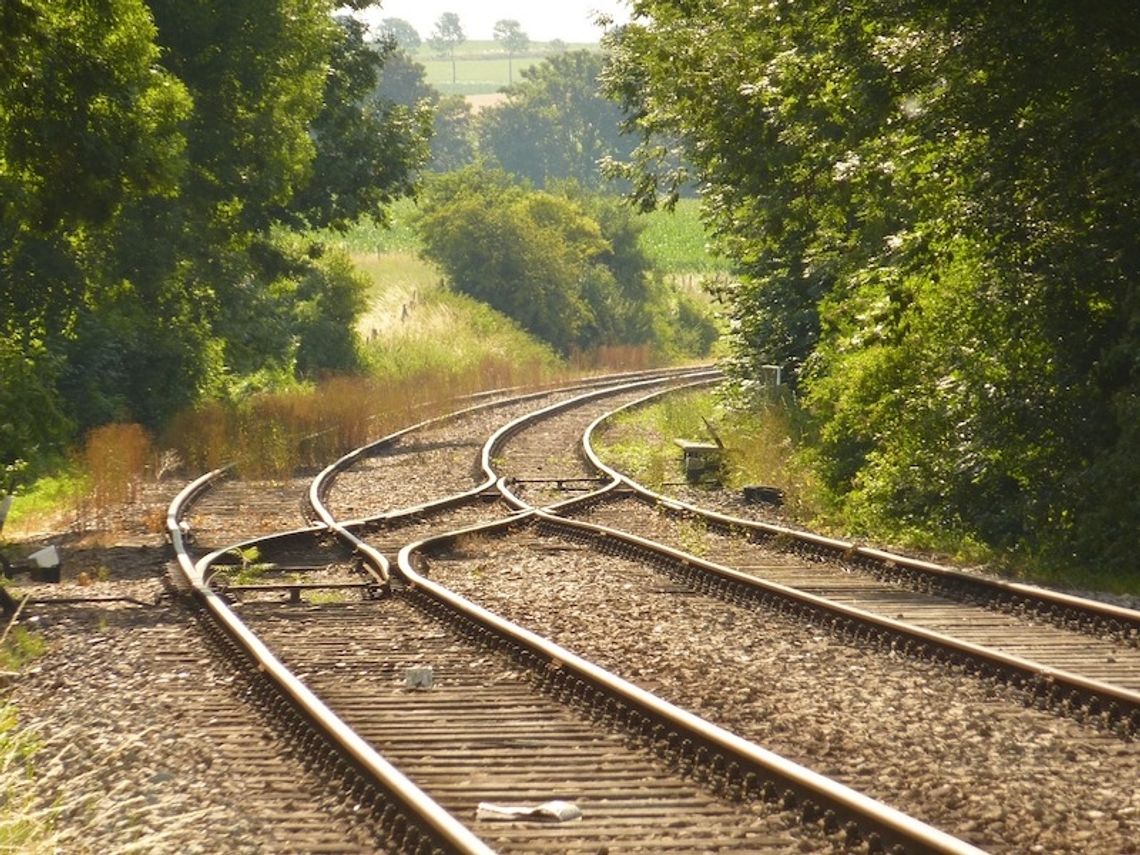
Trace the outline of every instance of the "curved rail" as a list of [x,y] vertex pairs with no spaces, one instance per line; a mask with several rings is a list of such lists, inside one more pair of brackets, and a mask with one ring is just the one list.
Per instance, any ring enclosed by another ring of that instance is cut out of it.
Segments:
[[575,693],[594,692],[604,697],[602,705],[618,703],[625,709],[625,719],[637,721],[642,732],[654,741],[687,745],[690,756],[721,770],[721,774],[733,779],[726,788],[754,789],[800,806],[805,819],[824,818],[826,824],[855,824],[864,838],[874,836],[885,847],[902,847],[902,852],[977,853],[981,850],[830,779],[741,738],[655,696],[576,655],[562,647],[488,611],[416,572],[414,555],[422,550],[440,548],[465,535],[499,533],[512,528],[524,527],[543,515],[541,511],[525,511],[515,518],[473,526],[405,545],[399,554],[397,566],[407,583],[445,608],[518,648],[527,664],[536,671],[558,672],[563,681],[573,684]]
[[191,592],[212,618],[299,713],[309,720],[370,785],[390,799],[420,829],[420,833],[444,851],[464,855],[491,855],[492,850],[420,790],[357,735],[278,660],[274,655],[233,613],[219,595],[208,586],[202,576],[202,568],[209,565],[206,561],[193,562],[189,555],[180,525],[187,505],[211,487],[225,470],[216,470],[197,479],[181,491],[168,508],[166,523],[167,533],[174,548],[181,577],[180,585]]
[[808,546],[822,554],[849,562],[859,562],[889,571],[897,575],[916,574],[929,580],[932,586],[950,590],[983,592],[988,600],[1014,606],[1025,604],[1043,616],[1056,618],[1065,625],[1096,625],[1132,644],[1140,644],[1140,611],[1087,599],[1030,585],[974,575],[960,570],[866,546],[805,531],[733,516],[709,510],[657,493],[603,462],[592,446],[592,434],[603,422],[620,412],[644,406],[662,396],[680,390],[673,389],[653,393],[640,400],[615,409],[592,424],[583,437],[584,452],[594,467],[648,500],[671,509],[692,513],[726,528],[751,532],[766,538],[780,538]]
[[[576,692],[598,692],[636,717],[648,739],[683,744],[694,758],[709,757],[711,765],[732,780],[728,788],[776,795],[801,806],[806,819],[822,818],[831,827],[845,822],[852,837],[862,835],[890,847],[901,846],[904,851],[947,853],[979,853],[975,847],[732,734],[658,698],[541,637],[478,606],[420,575],[415,568],[415,555],[423,549],[444,544],[468,534],[497,532],[529,525],[543,514],[526,508],[510,518],[476,525],[405,545],[398,554],[397,571],[409,586],[466,621],[514,646],[533,670],[558,673],[558,680],[574,684]],[[317,475],[308,494],[314,511],[333,530],[355,544],[361,542],[349,529],[474,499],[495,486],[517,507],[521,504],[494,470],[493,455],[512,434],[534,421],[599,397],[613,394],[620,389],[604,388],[557,403],[503,425],[484,445],[480,461],[487,480],[468,491],[395,514],[384,514],[364,520],[338,523],[322,501],[334,476],[361,457],[395,441],[411,431],[440,421],[432,419],[391,435],[341,458]],[[622,384],[620,390],[633,389],[656,381]]]
[[[556,516],[551,509],[541,509],[536,514],[548,524],[624,545],[636,552],[667,557],[690,573],[708,573],[718,580],[755,596],[785,602],[826,621],[868,628],[892,645],[924,654],[933,649],[945,651],[952,661],[973,662],[984,672],[1003,676],[1009,683],[1029,691],[1040,700],[1056,707],[1083,707],[1132,732],[1140,731],[1140,693],[969,643],[751,576],[621,531]],[[857,558],[920,573],[976,583],[978,587],[998,592],[1016,591],[1017,595],[1054,608],[1078,608],[1083,615],[1095,615],[1117,627],[1127,626],[1130,638],[1140,632],[1140,613],[1028,586],[971,576],[963,572],[802,531],[708,511],[652,491],[602,461],[591,444],[596,427],[615,413],[608,413],[595,420],[583,435],[583,449],[590,464],[619,484],[651,502],[716,523],[727,530],[755,532],[823,550],[835,558]],[[602,491],[560,503],[563,508],[599,500]],[[640,406],[666,392],[657,392],[613,412]]]

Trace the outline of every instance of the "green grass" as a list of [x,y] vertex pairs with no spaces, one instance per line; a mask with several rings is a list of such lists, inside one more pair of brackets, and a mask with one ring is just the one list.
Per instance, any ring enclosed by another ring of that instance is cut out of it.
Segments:
[[78,497],[84,494],[87,486],[86,477],[69,466],[63,466],[53,475],[39,478],[33,485],[18,493],[12,505],[4,529],[7,534],[33,531],[38,527],[49,527],[60,513],[73,507]]
[[11,629],[0,648],[0,670],[9,671],[17,671],[26,664],[42,655],[46,649],[46,644],[42,636],[21,626],[16,626]]
[[382,376],[407,376],[426,371],[446,378],[497,361],[509,362],[514,354],[525,361],[552,369],[560,362],[552,350],[525,333],[514,322],[482,303],[446,289],[438,268],[418,256],[400,251],[369,256],[360,254],[353,257],[358,269],[371,281],[370,306],[357,325],[365,344],[365,355],[372,373]]
[[651,260],[663,271],[674,274],[700,274],[727,273],[730,269],[729,261],[710,252],[704,227],[700,219],[700,200],[693,198],[680,199],[673,211],[658,210],[646,215],[646,229],[640,241]]
[[51,831],[48,817],[35,809],[29,785],[33,779],[33,761],[39,746],[33,735],[19,728],[16,708],[10,704],[0,705],[0,806],[0,851],[29,853],[54,851],[49,842]]
[[723,487],[732,490],[755,484],[779,487],[784,493],[787,510],[797,519],[810,519],[815,513],[813,484],[806,471],[795,462],[794,455],[798,442],[797,420],[792,408],[777,400],[759,411],[748,413],[728,412],[719,406],[714,391],[701,390],[667,396],[650,405],[626,412],[607,425],[598,444],[603,459],[651,487],[684,480],[681,450],[673,443],[676,438],[710,442],[713,438],[705,421],[710,422],[724,444]]
[[309,233],[310,238],[324,242],[349,254],[370,253],[389,253],[393,252],[414,253],[419,250],[421,243],[410,223],[417,207],[413,199],[403,198],[388,207],[388,225],[381,225],[370,217],[365,217],[351,226],[348,231],[343,233],[328,229]]

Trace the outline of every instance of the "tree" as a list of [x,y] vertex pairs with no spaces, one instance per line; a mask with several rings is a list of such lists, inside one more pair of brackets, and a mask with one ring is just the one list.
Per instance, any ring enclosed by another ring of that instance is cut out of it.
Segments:
[[375,100],[380,76],[401,52],[375,50],[364,41],[365,25],[349,16],[337,17],[342,36],[333,44],[329,73],[325,81],[323,107],[309,126],[316,152],[310,167],[310,179],[299,187],[281,219],[296,219],[313,228],[333,227],[341,230],[364,214],[378,215],[382,206],[412,191],[412,177],[428,158],[427,140],[431,133],[431,112],[427,104],[415,101],[408,104]]
[[14,431],[0,415],[0,452],[6,459],[19,442],[43,455],[59,449],[75,432],[111,419],[137,419],[157,428],[178,408],[224,390],[238,374],[306,375],[353,367],[353,319],[360,285],[318,247],[297,245],[281,235],[280,224],[337,225],[406,189],[409,175],[426,156],[426,111],[379,108],[368,98],[382,54],[367,48],[357,25],[334,19],[332,1],[260,0],[190,4],[166,0],[106,0],[93,4],[55,4],[39,0],[12,0],[0,13],[0,281],[1,397],[41,409],[34,433]]
[[526,50],[530,43],[529,37],[523,31],[517,20],[505,19],[497,22],[494,26],[493,37],[495,41],[502,43],[508,54],[508,81],[509,85],[513,84],[513,55]]
[[[569,182],[542,192],[516,183],[503,171],[476,165],[429,180],[421,200],[421,216],[417,225],[424,242],[424,255],[438,264],[454,289],[486,302],[564,353],[617,344],[652,345],[663,351],[678,352],[687,333],[696,349],[708,345],[711,325],[707,317],[657,279],[637,240],[641,225],[618,199],[596,196]],[[692,326],[678,336],[676,326],[682,317]]]
[[390,17],[382,20],[379,30],[381,38],[395,42],[400,49],[409,52],[414,52],[421,46],[422,42],[420,35],[413,25],[404,19],[394,17]]
[[74,338],[85,309],[129,288],[103,261],[125,211],[141,205],[162,204],[177,193],[187,167],[184,127],[192,106],[186,88],[172,75],[159,68],[154,23],[140,0],[114,0],[100,4],[63,5],[42,0],[13,0],[0,11],[0,198],[0,387],[0,473],[7,489],[37,476],[53,456],[61,452],[76,428],[76,405],[59,387],[69,369],[63,345]]
[[458,15],[451,12],[445,12],[435,24],[432,35],[428,40],[429,46],[436,52],[450,57],[452,69],[452,83],[456,84],[456,70],[455,49],[466,40]]
[[590,311],[583,298],[580,283],[593,258],[605,248],[598,227],[574,206],[549,194],[532,192],[512,183],[507,174],[474,167],[438,177],[425,188],[418,228],[424,240],[424,255],[438,264],[456,290],[483,301],[517,321],[522,327],[565,353],[581,343],[580,334],[590,321]]
[[1134,418],[1140,393],[1140,305],[1136,153],[1134,82],[1140,71],[1140,25],[1122,2],[1087,9],[1056,1],[1023,6],[882,0],[758,6],[738,0],[709,6],[643,0],[637,21],[612,37],[607,90],[622,103],[641,143],[627,175],[646,206],[676,191],[684,175],[666,164],[667,140],[680,140],[704,187],[705,214],[724,253],[738,261],[740,284],[726,293],[732,322],[730,371],[742,390],[757,379],[761,362],[784,363],[817,425],[814,462],[850,527],[867,531],[939,529],[1060,561],[1080,556],[1088,567],[1125,566],[1126,532],[1140,526],[1140,505],[1123,488],[1138,453]]
[[597,84],[604,64],[601,55],[583,50],[554,56],[522,72],[520,83],[506,90],[507,100],[503,104],[483,110],[479,116],[478,129],[481,153],[495,159],[507,171],[530,180],[540,187],[553,180],[573,179],[588,187],[597,188],[605,182],[598,165],[603,159],[628,157],[635,143],[620,133],[621,113],[619,108],[600,94]]
[[423,104],[434,105],[441,95],[437,89],[426,81],[426,68],[401,48],[385,55],[371,99],[378,102],[401,105],[411,110],[419,109]]
[[475,148],[474,119],[470,103],[461,95],[452,95],[441,97],[436,105],[429,166],[433,171],[442,172],[457,170],[469,165],[475,160]]
[[186,166],[183,124],[190,111],[190,99],[180,81],[158,69],[153,23],[142,0],[114,0],[101,10],[88,5],[72,10],[44,0],[13,0],[0,16],[0,196],[5,200],[0,212],[0,337],[30,343],[52,330],[66,330],[73,324],[76,309],[97,287],[84,270],[85,246],[128,205],[141,199],[167,197],[176,191]]

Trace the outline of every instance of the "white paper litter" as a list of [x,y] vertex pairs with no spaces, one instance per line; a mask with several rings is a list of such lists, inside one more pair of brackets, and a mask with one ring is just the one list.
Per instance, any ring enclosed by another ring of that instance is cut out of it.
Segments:
[[477,805],[476,818],[480,820],[505,821],[519,821],[566,822],[582,818],[582,811],[573,803],[558,800],[554,800],[537,805],[505,805],[482,802]]

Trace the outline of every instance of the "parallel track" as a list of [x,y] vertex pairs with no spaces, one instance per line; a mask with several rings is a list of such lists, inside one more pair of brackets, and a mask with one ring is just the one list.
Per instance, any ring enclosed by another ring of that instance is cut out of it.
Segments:
[[[885,844],[911,851],[967,852],[972,850],[963,844],[847,790],[747,745],[734,746],[741,763],[725,761],[725,752],[733,743],[733,738],[694,720],[686,737],[685,714],[641,697],[639,706],[620,699],[623,690],[639,697],[630,686],[614,695],[611,679],[587,664],[578,662],[568,651],[562,651],[496,619],[475,613],[456,603],[445,592],[433,591],[430,583],[407,576],[414,590],[405,594],[398,580],[389,577],[387,563],[380,551],[332,520],[329,528],[339,533],[379,581],[389,596],[378,602],[363,602],[354,606],[323,605],[318,610],[346,613],[359,610],[368,614],[367,626],[374,626],[377,611],[399,609],[399,604],[410,599],[469,627],[468,631],[487,643],[514,645],[514,654],[531,680],[543,684],[570,703],[590,707],[600,703],[604,731],[617,725],[627,736],[633,733],[665,755],[665,767],[640,750],[632,752],[639,775],[665,779],[665,803],[651,804],[659,800],[646,782],[640,784],[632,795],[625,786],[616,789],[594,809],[593,820],[611,824],[608,830],[575,835],[591,852],[596,848],[590,834],[602,834],[597,840],[608,839],[622,851],[659,851],[671,844],[679,851],[691,851],[703,841],[741,851],[787,850],[796,836],[808,835],[794,844],[796,850],[818,846],[806,842],[815,836],[824,849],[834,845],[817,838],[821,834],[840,834],[851,842],[860,837],[869,841],[872,849]],[[274,656],[263,662],[269,652],[256,637],[241,638],[248,630],[235,624],[231,615],[224,618],[218,597],[203,585],[213,562],[222,561],[235,550],[220,548],[199,561],[192,571],[197,577],[196,589],[238,642],[257,658],[259,667],[274,675],[280,690],[292,698],[291,707],[301,706],[310,719],[323,720],[330,711],[305,687],[291,684],[295,677],[283,673],[278,676],[279,664]],[[397,848],[421,848],[431,839],[437,846],[448,834],[456,835],[456,829],[440,831],[428,817],[427,805],[421,803],[401,826],[392,798],[382,793],[366,798],[386,805],[380,824],[415,828],[414,835],[396,833]],[[321,741],[335,743],[334,750],[346,757],[358,773],[364,767],[367,789],[384,790],[388,785],[384,780],[392,770],[378,768],[374,777],[369,767],[377,765],[374,758],[358,755],[358,746],[340,736],[326,736]],[[788,818],[763,819],[758,827],[752,819],[742,824],[741,817],[770,816],[770,809],[758,810],[753,800],[758,797],[766,801],[777,799],[784,808],[794,808],[803,824],[789,837],[784,828]],[[664,769],[671,762],[684,772],[709,778],[712,789],[745,800],[738,804],[700,792],[669,778]],[[696,827],[696,836],[685,838],[686,831],[668,830],[687,821],[677,817],[679,808],[682,816],[691,810],[698,823],[722,823],[728,815],[734,819],[712,836]],[[322,545],[315,531],[307,530],[285,536],[292,549],[319,550]],[[339,664],[359,651],[360,635],[329,642],[336,646],[334,661]],[[315,481],[309,496],[318,515],[327,523],[332,519],[320,501],[329,471]],[[294,625],[281,636],[280,647],[299,646],[298,658],[305,658],[304,645]],[[479,504],[486,485],[478,485],[465,496],[441,503],[446,508],[470,502]],[[278,605],[254,600],[243,604],[243,614],[258,614],[282,608]],[[352,525],[360,533],[367,533],[368,527],[389,527],[396,519],[365,521]],[[611,736],[596,744],[606,746],[607,763],[619,754]],[[504,792],[516,792],[527,780],[525,774],[520,781],[516,769]],[[357,692],[353,691],[338,705],[352,716]],[[512,838],[536,839],[534,832],[505,834],[504,843],[510,849]],[[543,712],[542,721],[567,716],[565,709],[554,708]],[[171,514],[170,529],[176,544],[181,547],[176,514]],[[432,514],[435,508],[426,507],[415,510],[408,516],[421,519]],[[265,539],[258,548],[268,554],[281,553]],[[595,765],[586,777],[605,779],[606,772]],[[449,840],[442,848],[448,851],[465,851]],[[397,622],[406,628],[410,618],[404,613]],[[393,636],[383,632],[384,643],[391,647]],[[317,627],[316,632],[328,639],[327,627]],[[336,696],[336,686],[331,683],[324,690]],[[686,809],[682,796],[684,792],[692,793]],[[548,843],[537,843],[538,851],[549,851]],[[588,801],[600,793],[591,791],[582,796]],[[424,654],[419,649],[408,655],[417,658]],[[333,732],[345,724],[337,718]],[[525,737],[532,744],[537,737],[532,735]],[[447,660],[447,656],[437,649],[436,654]],[[405,800],[419,802],[419,796]],[[576,844],[567,843],[570,852]]]
[[[482,851],[488,841],[502,851],[596,851],[607,844],[617,851],[700,851],[716,844],[723,852],[829,848],[844,836],[911,851],[972,851],[966,845],[696,720],[577,659],[574,655],[486,613],[416,573],[423,559],[482,534],[438,537],[439,530],[482,528],[514,507],[556,504],[563,514],[574,506],[557,500],[617,482],[612,474],[582,468],[578,440],[597,411],[560,429],[572,442],[545,435],[543,455],[516,454],[510,439],[530,429],[523,420],[506,427],[482,448],[482,481],[473,475],[462,494],[408,510],[366,501],[363,516],[342,524],[324,504],[334,479],[363,460],[373,467],[402,442],[408,455],[429,444],[410,433],[395,434],[342,459],[313,482],[308,500],[319,523],[281,538],[256,540],[261,552],[297,578],[305,572],[362,573],[371,580],[359,599],[297,607],[267,601],[255,591],[241,608],[261,638],[223,614],[224,602],[204,585],[213,564],[233,564],[234,551],[221,543],[187,572],[191,585],[239,645],[276,681],[290,711],[326,728],[318,742],[342,759],[333,764],[372,810],[385,851]],[[586,818],[570,826],[531,827],[471,822],[471,812],[479,800],[537,801],[555,797],[569,798],[587,809]],[[705,572],[691,557],[669,556],[647,543],[540,511],[515,514],[507,529],[534,527],[588,544],[604,538],[606,547]],[[431,664],[436,686],[426,692],[406,689],[401,680],[406,667]],[[609,507],[627,527],[634,518],[625,497]],[[1083,697],[1082,708],[1126,729],[1130,719],[1091,708]],[[607,513],[607,503],[592,497],[580,503],[587,515]],[[739,592],[722,578],[709,586],[738,599]],[[177,512],[171,512],[171,538],[181,547]],[[457,445],[458,461],[475,449],[466,440]],[[489,493],[497,481],[505,503],[496,504]],[[644,391],[630,389],[620,404],[644,397]],[[696,777],[701,786],[673,777],[677,770]],[[515,482],[498,481],[508,465]],[[761,806],[773,800],[793,813]],[[399,572],[389,565],[399,551]]]

